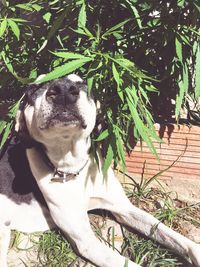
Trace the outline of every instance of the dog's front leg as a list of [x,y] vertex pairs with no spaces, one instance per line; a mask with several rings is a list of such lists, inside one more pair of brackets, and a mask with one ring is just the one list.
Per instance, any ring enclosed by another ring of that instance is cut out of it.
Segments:
[[195,243],[182,235],[174,231],[162,223],[154,217],[148,213],[132,205],[126,196],[119,182],[116,178],[111,170],[109,170],[109,177],[107,183],[105,187],[105,192],[106,193],[102,194],[103,190],[99,191],[96,188],[96,196],[102,201],[99,201],[99,208],[103,208],[111,211],[119,222],[124,224],[135,229],[141,233],[155,240],[171,249],[175,252],[185,257],[189,256],[194,265],[200,267],[200,245]]
[[[72,203],[80,204],[79,207],[73,207],[73,205],[70,207],[58,207],[50,205],[51,214],[56,224],[64,233],[68,237],[72,244],[81,256],[88,260],[96,266],[103,267],[139,267],[139,265],[127,260],[117,252],[113,250],[97,239],[92,230],[89,221],[87,213],[85,208],[81,204],[78,195],[76,198],[72,199]],[[82,207],[80,212],[80,205]],[[86,212],[83,213],[82,210]]]
[[112,206],[110,210],[113,210],[114,215],[119,222],[124,224],[135,229],[141,233],[146,235],[148,237],[155,240],[165,246],[169,248],[173,251],[184,257],[189,257],[194,265],[200,267],[200,246],[177,232],[168,227],[159,221],[154,217],[146,212],[132,205],[127,204],[123,209],[122,206],[117,208]]
[[3,267],[7,267],[7,255],[10,241],[11,231],[9,227],[9,226],[4,225],[0,224],[0,266]]
[[85,190],[85,180],[80,177],[65,183],[59,183],[51,182],[52,174],[50,169],[43,160],[40,154],[36,149],[32,148],[32,149],[27,150],[27,154],[32,172],[37,181],[39,187],[45,198],[53,219],[56,224],[71,241],[81,256],[88,260],[97,266],[102,267],[140,267],[135,263],[129,261],[118,253],[107,246],[98,239],[96,237],[90,226],[88,215],[87,213],[89,198]]

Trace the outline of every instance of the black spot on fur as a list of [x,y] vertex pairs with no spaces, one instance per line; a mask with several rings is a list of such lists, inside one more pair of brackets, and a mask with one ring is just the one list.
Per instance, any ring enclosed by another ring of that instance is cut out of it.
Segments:
[[30,203],[34,198],[42,204],[46,206],[46,203],[31,172],[28,161],[26,157],[25,150],[19,141],[13,138],[8,146],[6,151],[1,159],[0,164],[0,194],[3,194],[18,204],[23,203]]

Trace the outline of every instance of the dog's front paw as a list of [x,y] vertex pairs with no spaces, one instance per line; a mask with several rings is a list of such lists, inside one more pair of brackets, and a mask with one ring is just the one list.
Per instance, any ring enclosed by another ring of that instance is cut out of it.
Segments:
[[192,261],[192,262],[196,267],[200,267],[200,245],[195,244],[195,245],[192,246],[189,250],[188,255]]
[[2,261],[0,258],[0,266],[3,267],[8,267],[8,266],[6,261]]

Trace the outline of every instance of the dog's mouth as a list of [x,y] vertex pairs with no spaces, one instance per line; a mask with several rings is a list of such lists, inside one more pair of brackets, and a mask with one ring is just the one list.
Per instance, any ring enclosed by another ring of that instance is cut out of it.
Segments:
[[57,114],[53,116],[47,120],[46,119],[45,123],[40,126],[40,129],[45,129],[52,128],[57,127],[55,128],[74,127],[80,127],[84,129],[87,127],[87,126],[84,120],[80,115],[68,114],[62,113],[64,114]]

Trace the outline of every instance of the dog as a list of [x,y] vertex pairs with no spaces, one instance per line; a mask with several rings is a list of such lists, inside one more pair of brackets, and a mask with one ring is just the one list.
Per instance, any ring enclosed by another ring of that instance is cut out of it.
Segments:
[[189,257],[193,265],[200,267],[200,246],[164,225],[151,215],[133,205],[126,196],[120,183],[114,174],[113,169],[109,168],[106,175],[101,172],[103,161],[99,153],[98,164],[90,150],[91,144],[90,135],[94,128],[96,117],[96,108],[93,96],[88,94],[86,84],[79,76],[72,74],[47,83],[43,85],[31,85],[24,97],[23,103],[17,114],[15,127],[19,141],[12,141],[1,159],[0,174],[0,267],[7,267],[6,259],[10,238],[10,231],[14,229],[29,233],[37,231],[44,231],[56,226],[60,228],[80,255],[96,266],[103,267],[138,267],[139,265],[127,259],[101,242],[95,235],[90,226],[88,215],[88,211],[95,209],[102,209],[110,211],[118,222],[134,229],[150,238],[155,240],[184,257]]

